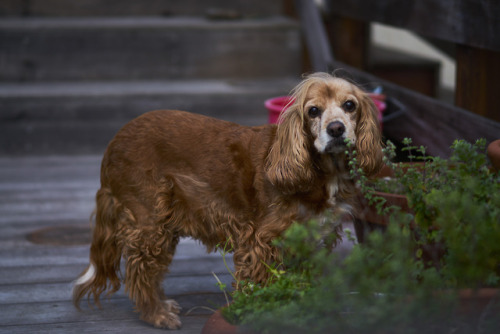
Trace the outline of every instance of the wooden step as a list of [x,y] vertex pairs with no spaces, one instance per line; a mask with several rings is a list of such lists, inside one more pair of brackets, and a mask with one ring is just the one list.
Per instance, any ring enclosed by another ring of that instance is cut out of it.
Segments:
[[224,21],[190,17],[125,17],[120,18],[9,18],[0,20],[0,81],[61,81],[82,80],[86,81],[107,80],[138,80],[196,78],[260,78],[296,75],[301,71],[301,48],[299,28],[295,21],[281,17]]
[[257,0],[207,0],[203,1],[195,0],[114,0],[80,0],[76,1],[60,0],[32,0],[28,1],[14,0],[1,0],[0,5],[0,16],[126,16],[149,15],[186,15],[201,16],[215,12],[238,13],[245,16],[279,15],[282,11],[282,1]]
[[181,109],[235,122],[244,125],[257,125],[267,123],[268,117],[263,101],[271,97],[288,94],[298,81],[299,77],[286,79],[232,80],[179,80],[157,81],[105,82],[83,82],[8,84],[0,84],[0,143],[0,154],[11,154],[102,153],[110,139],[127,122],[145,112],[158,109]]

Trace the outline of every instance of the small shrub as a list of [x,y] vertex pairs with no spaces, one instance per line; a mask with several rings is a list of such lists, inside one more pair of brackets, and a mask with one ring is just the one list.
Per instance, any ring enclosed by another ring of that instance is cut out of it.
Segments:
[[[352,175],[359,180],[360,189],[373,203],[382,203],[373,192],[381,185],[386,189],[396,189],[407,196],[414,214],[404,213],[397,207],[385,208],[383,214],[390,214],[390,222],[384,234],[378,231],[371,233],[363,244],[357,244],[344,260],[324,247],[322,225],[316,221],[293,224],[275,244],[282,250],[283,262],[269,268],[271,279],[263,285],[250,282],[238,282],[239,289],[233,293],[233,302],[222,311],[228,321],[265,333],[468,333],[479,328],[484,333],[495,333],[500,323],[498,314],[500,307],[491,305],[478,317],[465,320],[456,316],[457,288],[470,287],[499,286],[500,258],[500,176],[489,170],[484,153],[484,140],[473,144],[457,140],[452,147],[453,155],[448,159],[425,157],[425,149],[411,146],[411,141],[406,140],[405,145],[410,157],[422,162],[423,166],[416,168],[389,162],[394,155],[392,146],[388,144],[387,161],[395,169],[394,180],[369,181],[356,166],[355,152],[352,152]],[[427,263],[422,254],[422,246],[429,243],[441,243],[446,251],[438,263]],[[416,227],[409,227],[412,220],[418,222]],[[336,242],[337,234],[329,242]],[[419,153],[419,158],[415,158],[414,151]]]

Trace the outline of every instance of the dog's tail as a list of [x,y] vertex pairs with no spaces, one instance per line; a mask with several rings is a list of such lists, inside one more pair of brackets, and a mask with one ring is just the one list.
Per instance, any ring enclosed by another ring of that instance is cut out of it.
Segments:
[[107,188],[102,188],[97,192],[96,199],[95,225],[90,252],[90,263],[86,270],[80,274],[74,284],[73,291],[73,302],[75,307],[79,309],[80,300],[85,296],[93,298],[96,305],[100,306],[99,298],[104,291],[109,290],[108,295],[112,294],[120,289],[120,280],[118,276],[122,251],[122,247],[117,239],[119,225],[119,221],[124,214],[123,206],[112,196],[111,191]]

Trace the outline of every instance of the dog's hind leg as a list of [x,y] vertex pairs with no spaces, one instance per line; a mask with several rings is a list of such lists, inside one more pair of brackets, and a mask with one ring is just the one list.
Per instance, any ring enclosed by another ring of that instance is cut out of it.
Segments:
[[167,300],[162,288],[162,281],[175,252],[175,248],[179,240],[179,238],[164,231],[162,227],[157,225],[153,227],[143,225],[139,228],[129,230],[127,234],[125,247],[126,263],[125,286],[130,298],[135,302],[137,311],[141,313],[141,319],[159,328],[175,329],[180,328],[181,324],[178,314],[181,311],[179,305],[173,300]]

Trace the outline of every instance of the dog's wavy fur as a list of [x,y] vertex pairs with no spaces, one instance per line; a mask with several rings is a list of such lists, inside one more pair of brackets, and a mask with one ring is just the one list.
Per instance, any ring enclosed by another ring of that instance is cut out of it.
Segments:
[[334,153],[318,150],[315,141],[324,127],[317,118],[312,120],[306,108],[311,101],[320,98],[325,115],[334,109],[338,114],[346,95],[356,101],[357,109],[343,118],[355,128],[353,139],[360,165],[368,175],[376,172],[381,163],[381,142],[375,107],[368,96],[357,87],[341,79],[319,73],[308,76],[293,91],[294,102],[281,116],[279,125],[248,127],[199,115],[178,111],[156,111],[144,114],[123,127],[110,143],[103,158],[101,170],[101,186],[96,196],[95,226],[90,252],[90,264],[75,283],[73,297],[76,307],[87,294],[98,306],[101,293],[115,293],[121,286],[120,262],[122,257],[126,260],[123,282],[142,319],[156,326],[171,329],[180,327],[179,306],[173,300],[167,300],[161,285],[180,238],[188,236],[201,241],[211,251],[227,240],[232,240],[237,280],[249,279],[259,283],[267,278],[266,264],[279,261],[279,255],[271,242],[295,221],[303,221],[322,214],[326,210],[343,210],[353,197],[354,185],[348,175],[346,158],[343,152]]

